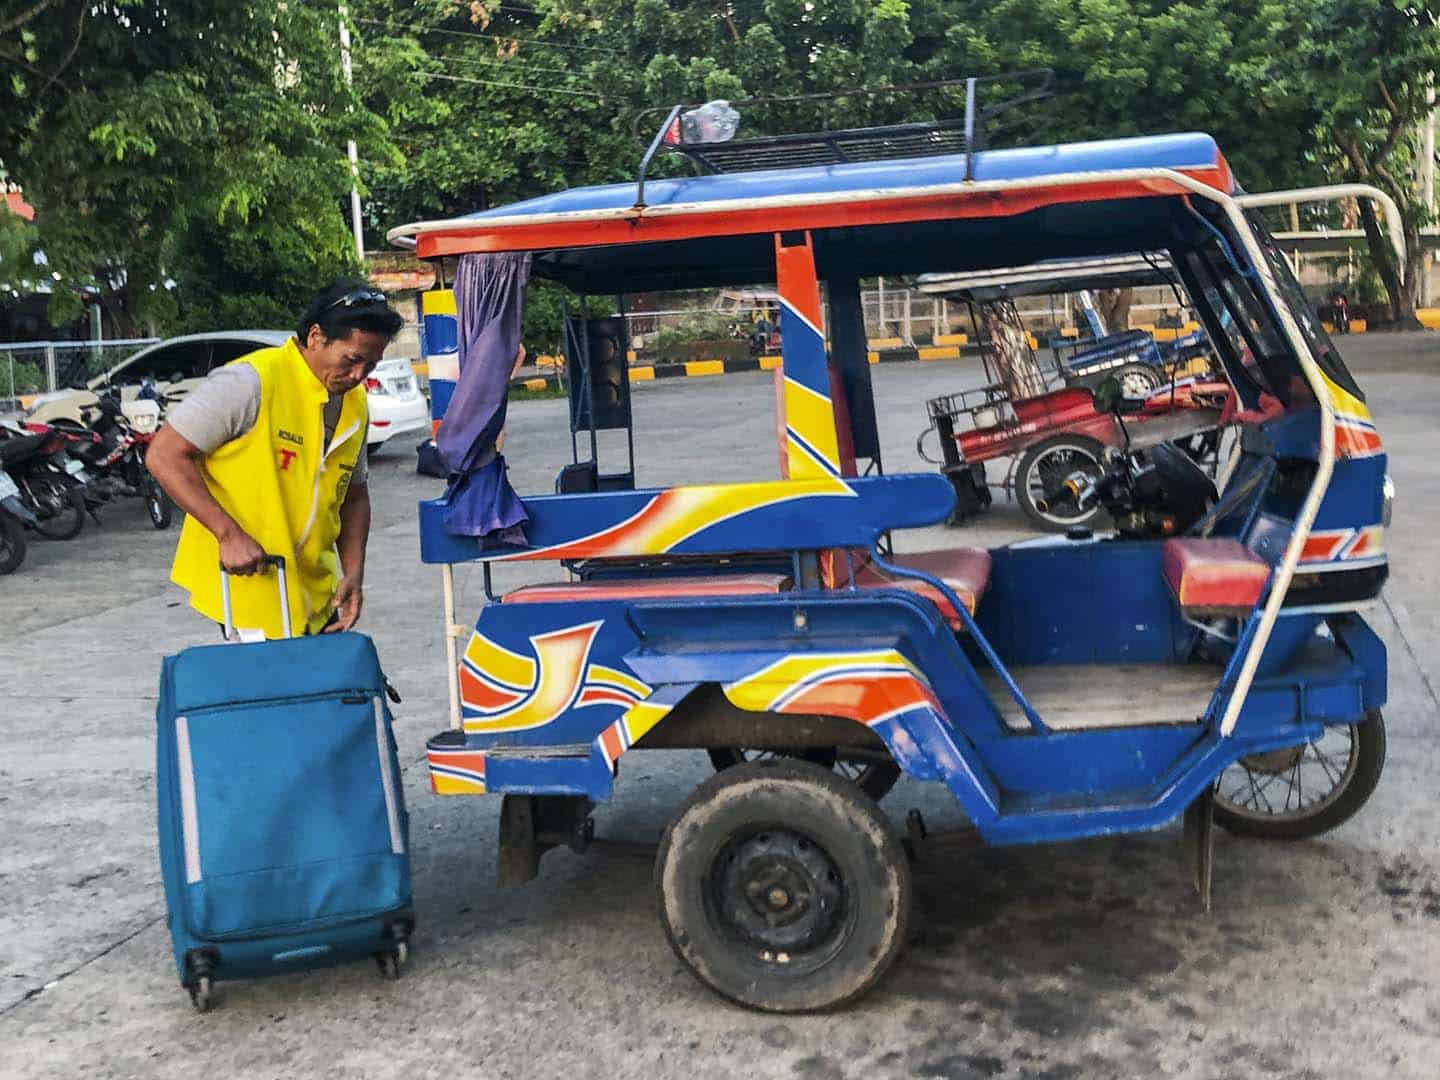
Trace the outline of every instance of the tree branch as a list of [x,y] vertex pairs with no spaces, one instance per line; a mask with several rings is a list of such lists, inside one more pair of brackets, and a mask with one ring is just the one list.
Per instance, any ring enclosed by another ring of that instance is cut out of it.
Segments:
[[22,26],[32,20],[52,4],[55,0],[41,0],[31,8],[15,17],[10,21],[0,26],[0,34],[7,33]]
[[73,60],[77,53],[83,36],[83,30],[85,19],[88,9],[88,4],[81,4],[74,40],[68,52],[59,65],[40,88],[39,94],[43,94],[49,87],[57,82],[60,76]]

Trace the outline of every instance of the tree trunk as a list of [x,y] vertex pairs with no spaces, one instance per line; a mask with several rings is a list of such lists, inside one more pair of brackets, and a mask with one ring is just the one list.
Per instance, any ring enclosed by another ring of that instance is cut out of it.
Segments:
[[1390,240],[1378,222],[1373,205],[1367,198],[1359,201],[1361,221],[1366,237],[1368,250],[1386,291],[1390,322],[1397,329],[1419,329],[1420,325],[1416,313],[1419,294],[1419,279],[1422,254],[1418,224],[1413,214],[1401,207],[1402,232],[1406,249],[1405,280],[1401,281],[1401,271]]

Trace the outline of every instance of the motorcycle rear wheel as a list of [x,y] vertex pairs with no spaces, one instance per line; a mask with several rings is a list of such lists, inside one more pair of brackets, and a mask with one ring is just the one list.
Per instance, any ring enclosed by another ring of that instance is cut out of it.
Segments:
[[83,492],[78,489],[60,489],[55,492],[62,508],[50,517],[41,518],[36,526],[36,530],[47,539],[59,541],[69,540],[79,535],[83,528],[87,511]]
[[1301,747],[1245,757],[1223,773],[1215,798],[1215,823],[1233,834],[1268,840],[1293,841],[1313,838],[1331,830],[1353,817],[1376,790],[1386,757],[1386,735],[1382,713],[1377,708],[1358,724],[1327,728],[1320,738]]
[[8,513],[0,510],[0,575],[10,574],[20,567],[24,560],[26,552],[26,542],[23,526],[20,521]]

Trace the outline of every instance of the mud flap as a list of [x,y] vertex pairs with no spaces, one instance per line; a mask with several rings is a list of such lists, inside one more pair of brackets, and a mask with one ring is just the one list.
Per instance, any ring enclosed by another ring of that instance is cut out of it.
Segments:
[[562,844],[578,854],[587,848],[594,835],[593,821],[589,816],[595,804],[583,796],[561,795],[542,796],[513,794],[504,796],[501,807],[497,869],[498,884],[503,888],[531,881],[537,876],[541,854]]
[[1211,785],[1186,809],[1183,820],[1183,847],[1192,868],[1192,880],[1201,900],[1202,908],[1207,913],[1211,910],[1212,886],[1215,788]]

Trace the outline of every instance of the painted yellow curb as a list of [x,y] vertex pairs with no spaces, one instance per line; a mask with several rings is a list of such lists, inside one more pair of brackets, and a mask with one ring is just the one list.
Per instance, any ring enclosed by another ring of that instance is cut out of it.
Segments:
[[654,366],[638,366],[630,368],[629,375],[631,381],[653,381],[655,378]]
[[761,370],[773,370],[781,367],[783,362],[783,357],[779,355],[768,355],[759,357],[759,362]]
[[968,335],[964,333],[957,333],[955,334],[944,334],[934,335],[933,344],[937,346],[963,346],[969,343]]
[[686,376],[706,376],[721,375],[725,374],[723,361],[717,360],[688,361],[684,364]]
[[918,360],[925,361],[959,359],[960,349],[955,346],[941,346],[939,347],[927,347],[917,349]]
[[522,385],[524,389],[534,391],[542,391],[546,389],[548,385],[548,380],[541,378],[525,379]]
[[868,345],[871,350],[878,350],[903,347],[904,343],[903,339],[899,337],[887,337],[885,338],[868,339]]
[[879,353],[874,351],[867,352],[867,359],[869,364],[874,365],[879,363]]
[[1417,316],[1422,325],[1431,329],[1440,329],[1440,308],[1423,308],[1417,310]]

